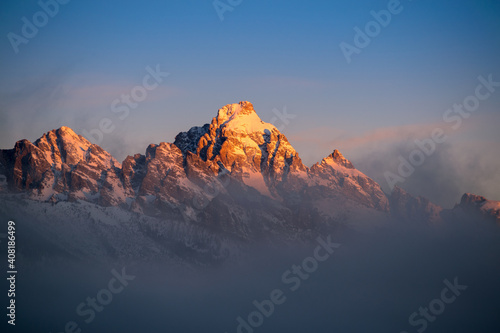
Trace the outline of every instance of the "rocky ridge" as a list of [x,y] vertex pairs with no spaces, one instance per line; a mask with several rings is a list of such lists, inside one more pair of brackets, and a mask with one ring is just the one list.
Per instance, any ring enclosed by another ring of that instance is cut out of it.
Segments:
[[[306,233],[333,225],[341,225],[375,216],[411,221],[422,220],[432,223],[440,221],[442,208],[421,197],[415,197],[398,188],[388,197],[378,184],[358,170],[337,150],[309,168],[303,164],[297,152],[282,133],[274,125],[261,121],[250,102],[225,105],[209,123],[178,134],[173,143],[149,144],[145,153],[129,156],[120,164],[107,152],[67,127],[52,130],[33,143],[26,140],[17,141],[13,149],[0,150],[0,175],[4,175],[9,193],[25,193],[30,199],[55,203],[85,201],[106,207],[115,206],[148,216],[180,220],[248,240],[276,234],[293,237],[298,231]],[[476,198],[468,197],[459,205],[464,208],[481,205],[480,212],[498,217],[498,209]]]

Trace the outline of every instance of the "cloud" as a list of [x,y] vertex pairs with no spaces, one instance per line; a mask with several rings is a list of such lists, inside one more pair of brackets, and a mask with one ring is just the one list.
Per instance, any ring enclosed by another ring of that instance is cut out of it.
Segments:
[[[443,206],[450,207],[457,203],[463,193],[467,192],[482,195],[492,200],[500,200],[500,175],[498,171],[500,167],[500,157],[492,152],[498,151],[498,142],[473,139],[463,140],[459,137],[451,137],[445,142],[437,145],[434,153],[427,157],[422,165],[415,167],[415,172],[398,185],[414,195],[422,195]],[[397,174],[401,156],[407,160],[411,152],[417,148],[413,138],[408,138],[382,145],[375,142],[372,145],[368,144],[353,152],[351,159],[356,167],[377,181],[386,191],[390,191],[385,176],[385,171],[393,172]]]
[[[349,150],[361,148],[371,145],[385,144],[402,140],[419,139],[429,137],[434,129],[443,126],[439,123],[430,123],[428,124],[412,124],[408,125],[387,127],[376,129],[357,135],[353,132],[342,129],[333,129],[329,127],[319,127],[308,129],[304,131],[296,133],[290,136],[290,139],[299,143],[305,143],[330,149]],[[450,133],[450,130],[446,130],[445,133]]]
[[376,129],[359,134],[344,129],[338,130],[325,127],[310,129],[291,135],[290,140],[298,151],[305,163],[310,165],[320,160],[335,149],[339,149],[357,168],[379,183],[386,192],[390,192],[384,173],[388,171],[398,174],[399,156],[408,159],[410,153],[418,147],[415,143],[416,139],[420,140],[429,139],[434,128],[442,128],[448,138],[444,143],[437,144],[435,153],[425,159],[423,165],[417,167],[413,174],[397,185],[414,195],[422,195],[436,203],[448,207],[453,206],[460,198],[463,193],[468,192],[485,196],[492,200],[500,200],[500,157],[498,153],[498,136],[488,128],[498,123],[498,114],[484,114],[469,118],[458,130],[454,131],[444,123],[413,124]]

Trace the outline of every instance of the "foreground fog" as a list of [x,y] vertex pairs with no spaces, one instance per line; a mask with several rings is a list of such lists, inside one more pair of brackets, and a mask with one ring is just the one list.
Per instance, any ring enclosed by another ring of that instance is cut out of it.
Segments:
[[[500,267],[498,263],[500,231],[497,225],[471,220],[440,227],[392,225],[377,231],[365,232],[340,232],[329,237],[336,245],[328,250],[320,244],[328,242],[328,235],[322,236],[323,241],[284,249],[257,245],[250,253],[236,262],[216,266],[183,268],[163,262],[154,263],[120,262],[104,265],[98,263],[67,260],[62,253],[44,247],[43,243],[23,236],[21,227],[19,233],[19,263],[16,329],[21,332],[284,332],[497,332],[500,325],[498,310]],[[260,314],[256,314],[255,300],[261,308]],[[51,254],[51,259],[40,257],[40,253]],[[293,265],[305,265],[298,272]],[[88,301],[97,297],[94,307]],[[270,307],[271,297],[277,303]],[[413,326],[408,320],[413,314]]]

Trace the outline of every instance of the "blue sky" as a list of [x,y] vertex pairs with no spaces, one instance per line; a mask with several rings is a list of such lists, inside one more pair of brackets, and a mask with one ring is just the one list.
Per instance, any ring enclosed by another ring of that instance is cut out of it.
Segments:
[[[500,77],[500,2],[491,0],[433,1],[427,0],[401,1],[402,10],[348,64],[338,45],[342,42],[353,44],[355,25],[363,29],[373,18],[369,12],[386,9],[389,1],[242,1],[220,19],[211,1],[70,1],[59,9],[27,44],[20,44],[16,54],[7,36],[11,32],[22,36],[23,16],[30,21],[41,8],[37,1],[2,1],[0,14],[0,71],[0,148],[11,148],[18,139],[35,140],[46,131],[66,125],[80,133],[97,127],[101,118],[110,118],[116,130],[104,136],[101,146],[121,160],[128,154],[143,153],[149,143],[172,142],[178,132],[209,122],[221,106],[243,100],[251,100],[262,119],[269,122],[274,116],[273,109],[284,109],[297,116],[282,130],[309,166],[338,148],[361,170],[384,185],[384,171],[397,169],[397,155],[412,152],[414,137],[429,137],[431,129],[442,124],[444,111],[474,92],[478,75]],[[421,194],[448,206],[458,201],[462,192],[475,192],[500,201],[499,119],[500,90],[481,104],[479,109],[411,176],[399,185],[415,194]],[[109,109],[112,101],[142,83],[147,68],[158,65],[169,74],[123,121]],[[442,180],[440,191],[436,191],[436,180]],[[382,132],[390,135],[373,135]]]

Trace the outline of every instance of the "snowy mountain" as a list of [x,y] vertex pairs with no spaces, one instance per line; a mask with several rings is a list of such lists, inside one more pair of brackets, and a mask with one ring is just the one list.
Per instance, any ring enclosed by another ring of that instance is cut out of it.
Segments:
[[496,221],[500,224],[500,201],[496,201],[488,200],[485,197],[468,193],[465,193],[462,197],[460,203],[455,206],[452,210],[452,214],[456,216],[470,215],[475,216],[480,216],[488,220],[492,220]]
[[13,192],[26,191],[32,199],[44,201],[77,200],[94,201],[103,205],[117,205],[123,197],[119,179],[121,166],[112,156],[97,145],[93,144],[66,126],[46,133],[34,143],[24,140],[18,141],[13,149],[7,150],[0,150],[0,173],[6,175],[8,187]]
[[[210,123],[178,134],[173,143],[150,144],[144,154],[129,156],[120,164],[107,152],[66,127],[50,131],[33,143],[23,139],[16,143],[13,149],[0,150],[0,173],[6,181],[5,198],[17,203],[20,211],[24,205],[33,207],[32,212],[26,208],[25,213],[43,220],[42,215],[63,218],[68,214],[82,225],[88,225],[88,207],[94,207],[99,221],[106,225],[127,224],[132,219],[153,219],[156,226],[162,220],[169,232],[150,231],[156,236],[170,244],[185,244],[206,243],[213,237],[219,239],[211,251],[211,257],[222,257],[222,248],[236,248],[242,244],[258,241],[287,242],[310,238],[326,230],[338,228],[367,228],[392,219],[402,222],[422,221],[432,224],[443,220],[442,208],[421,197],[415,197],[398,188],[388,197],[378,184],[359,170],[337,150],[309,168],[303,164],[297,152],[282,133],[274,125],[261,121],[250,102],[227,105],[220,109]],[[455,212],[462,210],[499,219],[499,205],[477,196],[465,195]],[[6,214],[11,210],[5,205],[0,210]]]

